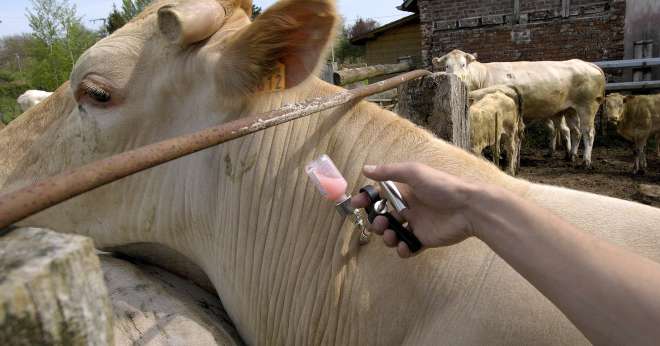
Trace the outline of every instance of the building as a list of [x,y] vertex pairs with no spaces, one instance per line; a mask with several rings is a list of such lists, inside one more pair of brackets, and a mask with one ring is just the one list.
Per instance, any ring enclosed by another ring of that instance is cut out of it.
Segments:
[[615,60],[624,58],[624,32],[626,4],[625,0],[514,0],[494,1],[472,0],[417,0],[419,9],[423,36],[422,55],[425,66],[430,66],[433,57],[440,56],[454,49],[459,49],[469,52],[477,52],[481,62],[531,60],[563,60],[578,58],[589,61]]
[[420,27],[419,13],[413,13],[413,14],[391,23],[385,25],[351,40],[352,44],[366,46],[366,62],[368,65],[387,64],[392,64],[397,63],[399,58],[404,57],[411,57],[415,65],[422,66],[422,39]]
[[[510,61],[566,60],[576,58],[588,61],[619,60],[636,58],[634,51],[637,44],[653,42],[650,57],[660,57],[660,0],[404,0],[399,9],[413,14],[398,21],[386,25],[352,40],[353,44],[366,45],[367,64],[396,63],[399,56],[411,55],[420,67],[430,67],[432,59],[455,49],[477,54],[481,62]],[[660,80],[660,69],[656,69],[652,79]],[[625,80],[632,80],[631,71],[626,71]]]

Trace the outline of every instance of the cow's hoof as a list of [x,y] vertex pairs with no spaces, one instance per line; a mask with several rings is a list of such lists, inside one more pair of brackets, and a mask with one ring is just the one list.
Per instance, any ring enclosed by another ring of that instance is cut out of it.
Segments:
[[633,173],[635,176],[642,177],[646,175],[646,173],[644,169],[641,169],[633,171]]
[[592,163],[590,163],[584,162],[582,166],[583,169],[587,171],[595,171],[595,169]]

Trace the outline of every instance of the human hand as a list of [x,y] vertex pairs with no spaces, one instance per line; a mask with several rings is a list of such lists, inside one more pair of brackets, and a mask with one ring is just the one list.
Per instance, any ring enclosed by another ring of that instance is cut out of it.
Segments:
[[[400,221],[402,217],[408,222],[408,226],[423,245],[423,249],[436,247],[447,246],[459,243],[473,235],[473,228],[469,220],[468,213],[472,207],[470,203],[477,187],[464,181],[459,178],[417,163],[401,163],[392,165],[376,166],[365,166],[363,170],[364,175],[376,181],[390,180],[396,182],[403,196],[409,207],[400,216],[393,213]],[[407,258],[413,255],[407,245],[399,240],[394,231],[388,228],[388,222],[386,218],[379,215],[369,227],[371,231],[382,236],[386,245],[390,247],[397,247],[397,251],[400,257]],[[369,200],[365,192],[352,198],[352,206],[358,208],[364,208],[369,204]]]

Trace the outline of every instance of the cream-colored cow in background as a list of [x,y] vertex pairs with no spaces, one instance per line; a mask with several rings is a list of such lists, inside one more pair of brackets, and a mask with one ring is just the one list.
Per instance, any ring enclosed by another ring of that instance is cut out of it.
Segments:
[[[432,60],[436,69],[456,74],[465,82],[470,91],[496,85],[511,85],[517,87],[523,100],[523,116],[526,122],[537,120],[553,119],[554,123],[560,125],[561,116],[565,116],[568,126],[571,131],[571,140],[567,147],[572,161],[576,162],[580,139],[584,141],[584,163],[587,168],[592,168],[591,155],[595,137],[594,119],[604,97],[606,80],[603,71],[595,65],[581,60],[558,61],[481,63],[477,61],[476,56],[459,50],[455,50],[443,56]],[[556,140],[553,135],[552,140]]]
[[39,90],[29,90],[24,93],[18,97],[17,102],[23,112],[24,112],[38,104],[46,99],[52,95],[52,92],[48,92]]
[[647,168],[646,151],[646,146],[650,137],[655,136],[656,144],[656,153],[660,158],[660,94],[639,96],[625,96],[615,93],[607,96],[605,102],[604,113],[607,119],[617,125],[617,132],[626,139],[633,142],[635,159],[633,173],[637,174],[639,173],[643,174]]
[[[208,278],[247,345],[433,345],[442,344],[499,345],[522,344],[583,345],[589,342],[554,305],[480,241],[472,239],[452,247],[426,252],[405,262],[378,240],[360,248],[358,231],[317,193],[303,170],[305,164],[324,153],[333,158],[353,191],[369,183],[360,172],[364,164],[416,161],[467,179],[497,185],[545,208],[584,230],[658,261],[660,257],[660,210],[643,205],[561,188],[535,184],[511,177],[486,161],[438,139],[404,119],[367,102],[356,102],[214,147],[121,180],[65,202],[19,223],[90,236],[99,248],[143,255],[145,245],[159,249],[154,262],[171,270],[191,274],[178,265],[184,258]],[[251,1],[159,0],[130,23],[90,48],[77,62],[70,79],[57,93],[10,124],[0,136],[0,185],[5,193],[38,179],[133,148],[316,97],[332,95],[343,90],[313,77],[333,39],[338,17],[332,0],[281,0],[250,22]],[[256,91],[274,72],[279,61],[285,65],[286,90]],[[151,331],[157,333],[185,327],[175,319]],[[162,312],[171,313],[171,307],[162,302]]]
[[524,131],[524,125],[520,111],[521,106],[519,96],[515,89],[507,86],[496,86],[472,91],[469,95],[470,109],[469,107],[471,151],[479,156],[487,146],[492,148],[495,162],[499,165],[499,144],[503,142],[507,157],[507,172],[512,175],[516,174],[518,167],[521,142]]

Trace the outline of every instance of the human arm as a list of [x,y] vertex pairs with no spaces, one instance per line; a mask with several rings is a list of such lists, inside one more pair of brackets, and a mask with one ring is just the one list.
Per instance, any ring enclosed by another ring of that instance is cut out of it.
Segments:
[[[657,343],[660,337],[660,265],[584,232],[545,210],[505,190],[496,187],[465,182],[461,179],[418,164],[398,164],[365,169],[365,175],[375,180],[392,180],[403,183],[400,188],[410,207],[403,215],[426,249],[434,247],[452,245],[474,236],[484,242],[549,299],[595,344],[642,344]],[[377,218],[372,226],[373,231],[382,235],[387,246],[396,247],[401,257],[410,257],[406,244],[399,242],[394,233],[390,231],[384,218]],[[361,195],[354,198],[354,205],[363,206],[365,196]]]

